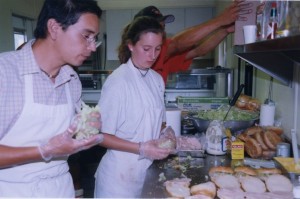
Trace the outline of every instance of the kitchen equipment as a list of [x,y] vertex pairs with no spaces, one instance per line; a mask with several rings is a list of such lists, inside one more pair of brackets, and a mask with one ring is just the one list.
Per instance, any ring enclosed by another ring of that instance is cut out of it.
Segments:
[[[236,132],[240,130],[242,130],[254,125],[258,120],[259,119],[251,119],[253,120],[243,121],[225,120],[224,122],[224,126],[225,128],[229,128],[232,132]],[[198,132],[205,132],[209,125],[211,121],[212,120],[206,120],[199,118],[194,115],[189,115],[185,118],[191,120],[193,124],[196,128]]]
[[177,107],[177,96],[186,97],[231,97],[232,95],[233,69],[224,68],[219,66],[217,67],[206,68],[200,69],[194,69],[182,72],[172,73],[168,76],[166,84],[165,97],[166,107],[170,106]]
[[279,157],[290,157],[290,145],[291,144],[287,143],[282,142],[282,143],[277,144],[276,149],[276,156]]
[[237,91],[232,99],[233,100],[230,100],[229,104],[230,106],[223,120],[224,121],[225,121],[230,110],[232,106],[234,106],[243,89],[244,88],[244,84],[241,84],[238,89]]

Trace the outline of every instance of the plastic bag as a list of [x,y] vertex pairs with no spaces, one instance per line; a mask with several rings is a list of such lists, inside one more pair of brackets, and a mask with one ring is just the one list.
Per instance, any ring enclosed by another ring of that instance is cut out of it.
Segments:
[[166,126],[161,132],[158,142],[158,146],[161,148],[165,148],[175,150],[176,148],[176,138],[175,133],[171,126]]

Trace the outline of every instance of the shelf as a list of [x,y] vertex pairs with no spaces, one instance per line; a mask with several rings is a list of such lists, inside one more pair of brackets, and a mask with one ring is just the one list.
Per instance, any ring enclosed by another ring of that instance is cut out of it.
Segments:
[[276,79],[280,81],[284,84],[290,86],[292,82],[293,78],[293,70],[295,63],[300,63],[300,35],[296,35],[283,38],[280,38],[272,40],[261,41],[245,45],[235,46],[234,50],[236,55],[247,62]]

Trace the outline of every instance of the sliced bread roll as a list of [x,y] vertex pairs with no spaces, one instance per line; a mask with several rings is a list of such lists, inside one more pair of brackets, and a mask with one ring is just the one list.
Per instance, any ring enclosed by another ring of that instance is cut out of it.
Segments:
[[232,189],[236,189],[240,188],[240,184],[238,180],[235,176],[226,174],[227,175],[221,175],[215,178],[215,183],[217,187],[221,188]]
[[189,187],[191,179],[187,178],[175,178],[175,179],[167,181],[164,184],[166,188],[166,190],[171,197],[182,198],[186,198],[184,197],[190,196],[190,189]]
[[215,198],[216,194],[216,187],[214,183],[210,181],[209,182],[201,183],[202,184],[193,185],[190,190],[192,195],[205,195],[211,198]]
[[292,192],[293,188],[293,186],[291,182],[286,176],[278,174],[274,174],[267,177],[265,181],[267,189],[271,192]]
[[240,189],[230,189],[220,188],[219,190],[218,188],[217,194],[218,198],[223,199],[245,199],[245,192],[244,192]]
[[266,187],[264,182],[260,179],[256,177],[250,176],[245,177],[241,178],[240,182],[241,182],[242,189],[246,192],[257,193],[262,193],[266,192]]
[[216,177],[220,176],[221,175],[225,175],[227,174],[232,175],[234,172],[232,168],[231,167],[221,166],[218,166],[210,168],[209,173],[209,174],[211,181],[215,182]]

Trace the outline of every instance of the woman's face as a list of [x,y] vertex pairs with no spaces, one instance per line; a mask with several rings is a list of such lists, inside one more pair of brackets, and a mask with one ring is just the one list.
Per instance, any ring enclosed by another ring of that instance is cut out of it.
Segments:
[[135,66],[140,68],[141,69],[147,69],[151,67],[154,64],[160,53],[163,40],[163,36],[161,33],[157,33],[147,32],[149,33],[145,33],[140,36],[140,40],[134,45],[130,44],[128,44],[128,46],[131,52],[131,57],[133,62]]

